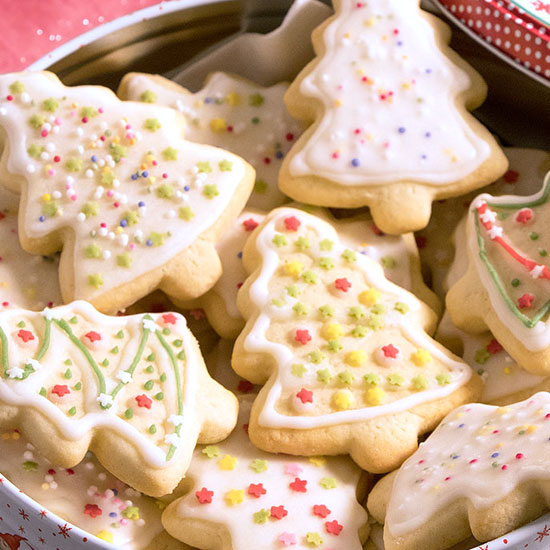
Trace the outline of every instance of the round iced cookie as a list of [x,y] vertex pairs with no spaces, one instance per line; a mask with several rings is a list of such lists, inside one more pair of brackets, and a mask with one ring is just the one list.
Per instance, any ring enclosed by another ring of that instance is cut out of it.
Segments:
[[2,364],[0,375],[0,428],[20,428],[32,444],[51,462],[67,468],[73,467],[82,460],[88,449],[93,451],[106,469],[137,490],[158,497],[170,493],[184,476],[197,440],[206,443],[222,440],[235,426],[237,405],[235,397],[209,377],[197,344],[181,315],[173,313],[110,317],[98,313],[91,304],[82,301],[41,312],[17,309],[0,312],[0,337]]
[[[160,538],[166,539],[161,522],[162,507],[153,499],[131,488],[116,478],[105,469],[92,453],[88,453],[81,463],[70,469],[59,468],[48,461],[17,430],[0,433],[0,471],[2,476],[43,507],[45,517],[54,514],[100,539],[125,550],[158,550]],[[183,550],[181,543],[173,540],[165,549]]]
[[432,310],[410,293],[387,280],[380,265],[371,258],[348,247],[330,224],[320,218],[294,208],[281,208],[271,212],[248,240],[243,251],[244,267],[249,275],[238,295],[238,306],[248,322],[235,345],[231,364],[238,374],[254,383],[265,384],[256,400],[250,421],[250,435],[254,444],[267,451],[301,455],[349,453],[360,466],[369,472],[384,472],[395,468],[416,449],[418,436],[433,428],[450,409],[478,397],[482,383],[469,367],[428,336],[434,329],[436,316]]
[[[431,286],[442,301],[449,287],[445,285],[445,279],[455,256],[451,239],[454,229],[467,212],[469,205],[480,191],[475,191],[462,196],[434,202],[430,221],[427,227],[417,233],[416,238],[422,263],[428,272]],[[517,194],[526,195],[536,192],[544,175],[550,168],[550,154],[542,150],[507,147],[502,149],[509,161],[509,169],[501,178],[481,191],[490,193],[494,195]]]
[[376,224],[385,232],[396,234],[421,229],[428,224],[432,200],[459,195],[491,183],[505,172],[508,162],[491,134],[468,111],[481,105],[486,95],[486,86],[480,75],[449,47],[450,29],[445,23],[420,9],[418,0],[387,0],[383,2],[358,2],[354,0],[337,0],[334,4],[336,13],[315,30],[312,37],[317,57],[298,75],[285,96],[287,107],[293,116],[310,124],[285,159],[279,175],[279,188],[295,200],[326,206],[353,208],[369,205]]
[[127,74],[121,82],[118,93],[121,98],[139,101],[153,97],[156,103],[174,108],[185,115],[187,123],[185,135],[188,140],[220,147],[232,151],[248,161],[256,169],[256,181],[247,206],[268,211],[284,203],[288,199],[277,189],[278,173],[283,159],[292,145],[302,133],[303,125],[290,116],[284,104],[283,97],[288,87],[284,82],[270,87],[263,87],[243,78],[217,71],[210,75],[202,89],[194,94],[175,83],[158,75],[135,73]]
[[45,257],[28,254],[21,247],[18,237],[18,196],[0,187],[0,309],[19,307],[35,310],[40,310],[47,306],[52,307],[62,303],[58,280],[58,259],[54,256]]
[[62,250],[59,271],[61,291],[65,302],[83,298],[104,312],[116,313],[157,288],[182,300],[195,298],[210,289],[222,272],[214,244],[225,228],[241,211],[253,187],[254,171],[246,161],[227,151],[183,140],[185,122],[182,115],[171,109],[146,103],[122,102],[109,89],[98,86],[65,87],[53,73],[26,73],[0,75],[0,126],[3,130],[5,145],[0,163],[2,184],[21,195],[19,238],[23,248],[34,254],[49,254]]
[[240,411],[238,425],[230,437],[220,444],[197,448],[187,475],[189,493],[168,506],[163,515],[163,525],[172,536],[200,549],[229,548],[236,550],[249,550],[252,542],[255,550],[269,550],[281,548],[329,548],[335,550],[361,550],[368,535],[367,513],[357,501],[357,493],[361,493],[361,470],[345,457],[318,457],[307,458],[265,453],[255,448],[247,436],[248,419],[252,402],[252,397],[242,396],[240,400]]
[[386,550],[411,549],[440,550],[466,539],[472,534],[477,541],[484,542],[499,537],[547,512],[550,490],[549,459],[546,450],[550,433],[550,393],[540,392],[525,400],[505,407],[499,407],[475,403],[463,406],[450,413],[413,455],[399,469],[380,481],[370,494],[368,508],[375,513],[377,521],[384,522],[384,542]]

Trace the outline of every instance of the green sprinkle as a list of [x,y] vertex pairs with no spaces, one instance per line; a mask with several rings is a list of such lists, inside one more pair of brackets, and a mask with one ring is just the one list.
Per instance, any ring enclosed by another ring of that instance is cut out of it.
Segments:
[[15,95],[21,94],[25,89],[24,84],[19,81],[14,81],[9,87],[10,92]]
[[292,364],[291,367],[291,374],[297,377],[302,378],[303,376],[307,371],[306,367],[302,364]]
[[96,216],[99,212],[99,205],[96,203],[92,202],[88,202],[83,205],[81,212],[85,215],[87,219],[91,217]]
[[[124,338],[124,334],[123,330],[119,330],[115,335],[115,338],[119,339],[123,339]],[[118,347],[117,350],[118,352]]]
[[253,191],[259,194],[263,194],[267,191],[268,185],[265,181],[261,179],[257,179],[255,182]]
[[22,467],[25,471],[32,472],[33,472],[37,471],[38,467],[38,465],[36,462],[30,461],[25,461],[24,463],[23,461]]
[[529,238],[534,241],[539,239],[539,234],[536,232],[532,232],[529,234]]
[[119,144],[111,143],[109,147],[109,150],[111,155],[116,163],[120,162],[121,158],[122,158],[126,157],[127,153],[127,148]]
[[539,249],[538,252],[540,256],[545,257],[549,254],[548,253],[546,249]]
[[313,363],[317,364],[321,362],[325,359],[325,355],[319,350],[313,350],[308,356],[308,360]]
[[447,385],[451,382],[451,378],[449,374],[445,373],[441,373],[443,374],[439,374],[435,377],[439,385]]
[[359,325],[355,327],[354,328],[351,332],[352,337],[357,338],[361,338],[365,337],[368,331],[367,327],[360,325]]
[[286,303],[285,299],[275,298],[271,300],[271,304],[276,307],[279,308],[283,307]]
[[518,287],[521,283],[519,279],[515,278],[511,281],[511,285],[514,287]]
[[108,359],[105,358],[100,364],[104,367],[110,366],[108,365],[110,364],[108,360]]
[[163,400],[164,396],[163,392],[159,392],[154,396],[155,400],[159,401]]
[[328,318],[332,318],[335,312],[334,307],[328,304],[322,305],[324,306],[319,307],[319,311],[323,317]]
[[131,255],[127,252],[125,252],[122,254],[117,255],[116,260],[117,260],[117,264],[119,267],[130,268],[131,265],[133,260]]
[[387,376],[386,378],[389,384],[393,386],[400,386],[403,384],[404,380],[403,376],[394,373]]
[[349,372],[347,371],[343,371],[345,372],[341,372],[338,374],[338,378],[341,383],[345,385],[350,385],[353,381],[354,380],[354,376]]
[[83,106],[80,112],[81,117],[93,118],[97,116],[98,116],[99,112],[98,111],[95,107],[89,106]]
[[257,473],[262,473],[268,470],[268,464],[266,460],[260,459],[255,459],[250,463],[250,468],[254,470]]
[[183,341],[181,339],[177,339],[172,342],[172,344],[176,347],[181,347],[183,345]]
[[315,272],[308,270],[303,273],[302,277],[304,281],[308,284],[316,284],[317,280],[317,275]]
[[124,215],[122,219],[126,221],[128,226],[132,226],[137,224],[139,221],[139,213],[136,211],[127,211]]
[[152,242],[152,246],[155,247],[162,246],[164,243],[165,235],[157,232],[153,232],[149,235],[148,239]]
[[325,251],[331,251],[334,245],[334,242],[328,239],[323,239],[319,244],[319,246],[320,250]]
[[329,270],[333,268],[334,268],[334,261],[329,257],[321,257],[319,260],[319,264],[321,268],[328,271]]
[[397,262],[395,258],[390,256],[384,256],[386,257],[382,257],[380,261],[381,261],[382,265],[385,269],[393,269],[397,266]]
[[298,249],[302,251],[307,250],[310,246],[309,240],[305,237],[301,236],[295,241],[295,245]]
[[357,254],[353,251],[349,249],[346,249],[341,255],[342,258],[348,262],[356,262],[357,260]]
[[476,362],[480,364],[485,364],[489,359],[491,354],[490,353],[487,349],[483,348],[478,350],[477,350],[474,357]]
[[260,123],[260,121],[259,117],[253,117],[251,120],[252,123],[256,125]]
[[329,382],[331,380],[332,376],[330,373],[328,369],[321,369],[316,372],[318,381],[325,384]]
[[154,367],[151,365],[148,366],[143,370],[147,373],[152,374],[154,371]]
[[299,316],[304,317],[308,315],[308,307],[303,304],[299,302],[298,302],[293,306],[293,310],[297,316]]
[[374,373],[367,373],[363,378],[368,384],[376,386],[379,385],[380,381],[380,377],[378,374]]
[[394,306],[394,310],[398,311],[399,313],[404,314],[408,313],[410,308],[409,307],[408,305],[402,302],[396,302]]
[[262,509],[257,512],[253,513],[253,519],[254,523],[259,524],[265,524],[270,517],[271,515],[270,511],[269,511],[265,509]]
[[157,118],[149,118],[145,120],[144,124],[144,128],[150,131],[154,132],[161,128],[161,125]]
[[35,129],[40,129],[43,125],[45,121],[45,120],[42,116],[35,114],[34,115],[30,117],[29,121],[28,121],[31,127]]
[[155,425],[153,423],[148,429],[149,434],[155,434],[157,431],[157,429]]
[[144,389],[148,391],[152,389],[154,385],[154,381],[152,380],[148,380],[144,385]]
[[386,312],[386,308],[385,305],[378,303],[380,304],[375,304],[375,305],[371,307],[371,313],[375,315],[380,315],[385,313]]
[[88,276],[88,284],[93,287],[97,289],[103,286],[104,282],[103,278],[101,274],[95,273],[97,274],[92,274]]
[[82,168],[82,160],[78,158],[69,158],[65,163],[65,169],[69,172],[79,172]]
[[58,109],[59,105],[59,103],[53,98],[49,98],[45,100],[44,100],[42,105],[43,109],[49,112],[54,112]]
[[80,391],[82,387],[82,383],[78,381],[76,385],[75,383],[74,390],[79,391]]
[[220,453],[219,447],[215,445],[209,445],[204,448],[203,447],[202,453],[210,459],[218,457]]
[[94,243],[94,244],[89,245],[85,248],[84,253],[85,257],[89,259],[96,259],[101,258],[102,252],[102,251],[101,247]]
[[185,360],[186,356],[185,357],[185,353],[183,350],[181,351],[177,354],[177,358],[180,360]]
[[140,519],[139,512],[139,508],[136,506],[127,506],[121,513],[121,515],[125,518],[133,521],[138,520]]
[[64,373],[64,378],[68,380],[72,378],[72,372],[70,368],[67,368],[65,372]]
[[344,348],[343,347],[340,341],[335,339],[332,339],[327,342],[329,351],[335,353],[340,351]]
[[43,152],[45,151],[45,148],[32,144],[27,149],[27,154],[32,158],[38,159]]
[[21,322],[17,323],[17,327],[20,328],[24,328],[26,325],[24,321],[19,321]]
[[184,220],[186,221],[190,221],[195,216],[190,206],[186,206],[184,207],[180,207],[179,210],[179,218]]
[[208,198],[211,199],[219,195],[219,192],[217,184],[208,184],[203,187],[203,189],[202,194]]
[[149,90],[145,90],[140,96],[140,101],[147,103],[156,103],[157,99],[157,97],[155,93]]
[[163,327],[162,334],[167,336],[171,334],[171,330],[167,327],[165,327],[164,329]]
[[264,102],[265,101],[264,96],[259,93],[254,93],[249,96],[249,105],[255,107],[260,107]]
[[76,415],[77,410],[75,406],[74,406],[70,408],[67,413],[69,416],[73,416]]
[[337,483],[335,478],[331,477],[325,477],[320,480],[320,484],[323,488],[327,490],[336,488],[337,487]]
[[157,197],[165,199],[169,199],[173,197],[175,193],[174,187],[170,184],[161,184],[157,189]]
[[227,172],[232,171],[233,167],[233,162],[226,159],[224,159],[218,163],[218,167],[221,172]]
[[110,351],[111,354],[118,354],[119,352],[119,348],[120,347],[117,346],[113,347]]
[[300,293],[299,288],[295,285],[290,285],[286,287],[286,290],[289,296],[296,298],[298,297]]
[[42,212],[45,216],[49,217],[53,217],[57,214],[58,210],[58,206],[55,202],[51,201],[44,204],[42,208]]
[[115,177],[113,173],[109,171],[107,171],[102,173],[100,178],[101,184],[105,187],[112,187],[115,179]]
[[280,234],[275,234],[272,240],[272,243],[277,247],[286,246],[288,243],[287,239],[284,235]]
[[41,396],[46,397],[47,395],[47,391],[45,387],[42,387],[39,392],[39,396],[40,394]]
[[371,329],[376,331],[382,329],[384,326],[384,319],[382,316],[378,315],[370,315],[367,321],[367,326]]
[[355,319],[360,319],[364,317],[365,313],[364,309],[362,307],[358,306],[352,306],[348,311],[348,316],[349,316]]
[[166,373],[162,373],[160,376],[160,382],[165,382],[167,378],[167,377]]
[[422,375],[418,375],[413,378],[412,379],[412,383],[413,389],[418,391],[427,389],[426,388],[428,383],[426,377]]
[[128,408],[124,413],[124,416],[128,419],[134,418],[133,417],[133,410],[132,408]]
[[197,163],[197,168],[200,174],[201,173],[211,173],[212,169],[211,165],[209,161],[202,161]]

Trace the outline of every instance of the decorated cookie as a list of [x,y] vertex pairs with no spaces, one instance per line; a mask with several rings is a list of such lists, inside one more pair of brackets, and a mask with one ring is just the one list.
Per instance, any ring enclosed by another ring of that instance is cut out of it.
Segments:
[[349,207],[370,206],[376,224],[387,233],[400,233],[420,229],[429,222],[431,202],[435,199],[458,195],[490,183],[504,173],[508,162],[490,134],[468,111],[480,105],[486,96],[486,87],[480,76],[448,47],[451,31],[442,21],[420,10],[418,0],[392,0],[365,2],[338,0],[335,4],[336,14],[315,30],[313,37],[317,58],[306,67],[289,88],[284,100],[291,114],[312,124],[293,147],[285,159],[279,177],[279,186],[284,193],[297,200],[328,206]]
[[189,493],[169,506],[163,514],[163,525],[172,536],[200,549],[227,548],[234,550],[269,550],[281,548],[329,548],[333,550],[361,550],[368,533],[367,514],[356,498],[361,472],[349,459],[342,457],[324,457],[300,458],[262,452],[253,446],[247,436],[248,420],[252,398],[242,397],[238,426],[230,437],[221,444],[196,448],[188,475]]
[[236,402],[233,395],[209,378],[199,350],[181,315],[170,313],[109,318],[99,313],[88,303],[81,301],[69,305],[36,313],[25,310],[10,310],[0,314],[0,334],[2,365],[0,385],[0,426],[6,429],[18,427],[48,460],[68,469],[80,463],[89,447],[109,471],[136,489],[153,496],[169,494],[184,475],[197,439],[206,443],[222,440],[233,428],[236,418]]
[[550,192],[550,175],[539,192],[528,197],[516,196],[494,197],[488,194],[481,195],[474,200],[469,211],[467,221],[467,243],[469,264],[467,272],[450,290],[447,296],[447,307],[454,323],[458,328],[473,333],[480,333],[489,329],[499,341],[505,343],[506,350],[524,368],[536,374],[545,375],[550,374],[550,329],[548,322],[550,272],[547,256],[550,249],[545,218]]
[[64,300],[85,299],[104,312],[117,312],[158,287],[171,296],[181,299],[191,299],[207,291],[221,274],[221,267],[213,243],[244,205],[252,186],[253,170],[245,161],[226,151],[184,141],[181,136],[185,125],[183,117],[173,110],[144,103],[122,102],[109,90],[97,86],[65,87],[52,73],[19,73],[0,76],[0,124],[6,136],[1,168],[2,184],[22,194],[19,222],[19,235],[23,249],[36,254],[49,254],[61,249],[60,284]]
[[[16,430],[0,433],[0,478],[5,488],[6,479],[44,508],[43,518],[54,514],[104,541],[114,544],[118,548],[133,550],[149,549],[158,550],[160,539],[166,539],[161,522],[162,507],[154,499],[145,496],[125,484],[106,471],[93,454],[89,453],[79,465],[69,469],[59,468],[48,461]],[[183,550],[181,543],[173,541],[170,549]]]
[[534,519],[547,511],[549,467],[546,449],[550,435],[550,393],[540,392],[526,400],[506,407],[498,407],[480,404],[465,405],[450,413],[414,454],[403,465],[399,470],[382,479],[369,496],[368,508],[378,521],[385,521],[384,536],[385,549],[437,550],[447,548],[473,534],[478,541],[484,542],[500,536]]
[[8,308],[19,307],[35,310],[40,310],[47,306],[51,307],[62,303],[58,281],[58,259],[54,256],[43,257],[28,254],[21,249],[18,237],[17,216],[18,196],[4,189],[0,188],[0,311]]
[[277,187],[278,173],[283,159],[292,145],[302,132],[302,126],[288,114],[283,98],[288,86],[282,83],[266,88],[244,79],[217,71],[209,77],[203,89],[193,95],[177,84],[161,76],[136,73],[130,73],[123,78],[118,93],[121,98],[139,101],[154,98],[156,103],[169,106],[184,114],[187,122],[185,133],[186,139],[195,142],[218,146],[238,154],[249,162],[256,170],[256,183],[248,203],[250,207],[269,210],[283,204],[286,198]]
[[250,436],[256,446],[268,451],[307,455],[349,453],[360,466],[370,472],[384,472],[396,467],[416,449],[418,435],[432,429],[445,414],[455,406],[476,398],[480,390],[480,380],[467,366],[430,338],[425,332],[433,329],[436,315],[414,296],[386,279],[379,263],[341,244],[333,227],[319,218],[296,209],[282,208],[270,213],[245,246],[243,260],[249,276],[238,295],[239,308],[248,322],[236,343],[231,364],[237,373],[254,383],[266,384],[255,403],[250,422]]
[[[475,191],[462,196],[433,202],[432,213],[428,226],[422,230],[416,235],[418,247],[423,266],[428,270],[431,286],[442,301],[449,287],[445,283],[445,279],[455,256],[454,248],[451,242],[451,236],[458,223],[467,213],[471,202],[480,192]],[[510,163],[509,170],[496,182],[487,187],[482,191],[496,195],[514,194],[527,195],[535,193],[539,188],[540,182],[550,167],[550,156],[547,152],[535,149],[515,148],[503,148],[504,152]]]

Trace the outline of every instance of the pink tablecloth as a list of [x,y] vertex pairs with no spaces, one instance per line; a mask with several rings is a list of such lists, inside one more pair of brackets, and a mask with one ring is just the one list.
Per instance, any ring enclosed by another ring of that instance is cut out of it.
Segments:
[[160,0],[0,0],[0,72],[7,72],[21,70],[36,60],[61,44],[95,27],[118,17],[149,6],[160,3]]

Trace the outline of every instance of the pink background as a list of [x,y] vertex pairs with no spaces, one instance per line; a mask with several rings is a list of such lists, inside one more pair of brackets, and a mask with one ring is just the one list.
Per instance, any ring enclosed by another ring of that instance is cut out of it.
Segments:
[[157,0],[0,0],[1,11],[0,24],[0,73],[21,70],[61,44],[91,29],[118,17],[161,2]]

